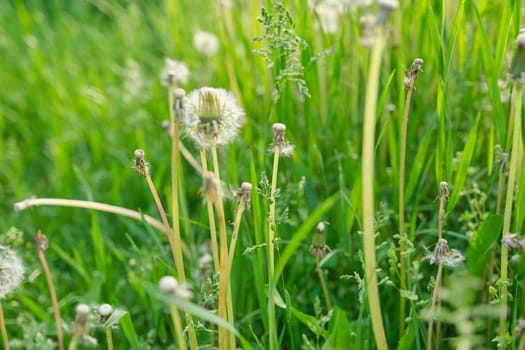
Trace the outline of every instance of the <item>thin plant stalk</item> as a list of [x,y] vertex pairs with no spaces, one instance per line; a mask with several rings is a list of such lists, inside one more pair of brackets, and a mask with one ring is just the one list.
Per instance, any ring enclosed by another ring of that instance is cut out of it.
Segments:
[[112,332],[111,327],[106,327],[106,331],[105,329],[106,334],[106,338],[107,348],[108,350],[112,350],[114,349],[113,345]]
[[[406,258],[405,254],[406,249],[405,218],[405,180],[406,150],[408,121],[410,105],[414,84],[418,74],[421,69],[422,59],[416,58],[411,67],[405,74],[405,85],[407,92],[404,108],[401,142],[399,173],[399,186],[398,206],[400,246],[400,290],[407,290],[406,269]],[[400,325],[399,327],[400,337],[404,334],[405,330],[406,304],[406,298],[400,295]]]
[[[515,83],[512,97],[513,113],[512,118],[514,122],[512,147],[506,197],[504,213],[503,228],[503,235],[510,233],[510,226],[512,213],[514,190],[519,160],[519,148],[522,147],[521,140],[521,119],[522,97],[522,89],[519,83]],[[508,272],[508,250],[502,243],[501,248],[500,273],[500,280],[502,284],[500,296],[501,301],[499,323],[499,333],[502,337],[507,331],[507,310],[508,292],[507,288]]]
[[328,311],[332,310],[332,306],[330,300],[323,273],[320,264],[320,260],[318,255],[315,256],[316,262],[316,267],[319,277],[323,292]]
[[[169,90],[169,106],[170,122],[172,134],[172,156],[171,167],[172,213],[173,237],[173,251],[179,279],[181,283],[185,283],[186,279],[185,275],[183,258],[180,249],[175,248],[181,246],[181,241],[179,210],[179,197],[178,190],[179,183],[178,179],[179,175],[179,147],[180,121],[183,111],[183,107],[182,100],[185,94],[182,89],[177,89],[173,91]],[[191,314],[185,313],[188,324],[188,333],[190,341],[190,348],[194,350],[198,348],[198,344],[195,332],[193,328]]]
[[275,263],[274,259],[274,244],[276,224],[275,212],[276,208],[276,199],[277,181],[278,169],[280,152],[280,148],[277,144],[273,149],[274,157],[270,195],[271,200],[269,208],[269,224],[268,245],[269,249],[268,278],[270,288],[269,295],[269,334],[270,350],[273,350],[276,342],[276,326],[274,297],[275,293],[273,284],[274,278],[274,267]]
[[79,334],[76,332],[75,331],[72,337],[71,341],[69,345],[68,350],[74,350],[76,349],[79,337]]
[[187,348],[184,339],[182,324],[178,309],[174,303],[171,303],[169,306],[171,316],[174,326],[176,334],[177,339],[178,347],[179,350],[186,350]]
[[[218,273],[220,268],[219,259],[219,253],[217,239],[217,234],[214,213],[213,208],[213,204],[207,196],[206,200],[207,204],[208,217],[210,229],[210,233],[212,246],[212,252],[214,264],[214,269],[215,273]],[[206,155],[206,150],[200,150],[201,165],[203,173],[208,171]]]
[[[436,276],[434,289],[432,295],[430,318],[427,330],[427,350],[431,350],[432,342],[433,322],[435,315],[436,304],[439,313],[441,309],[441,300],[439,297],[439,291],[442,284],[443,264],[440,258],[437,259],[438,265],[438,270]],[[445,202],[449,194],[447,182],[440,182],[439,202],[438,223],[438,241],[437,245],[440,245],[443,241],[443,233],[442,233],[444,214],[444,210]],[[440,338],[440,331],[441,325],[438,319],[436,330],[436,349]]]
[[[430,319],[428,324],[427,333],[427,345],[426,349],[431,350],[432,346],[433,321],[435,313],[436,304],[438,299],[439,291],[440,285],[441,287],[442,277],[443,263],[440,262],[438,265],[438,270],[436,276],[435,285],[433,290],[432,297],[430,315]],[[438,336],[436,336],[436,342],[439,342]]]
[[9,350],[10,348],[9,344],[8,335],[6,327],[3,309],[1,302],[0,305],[0,330],[2,334],[4,349]]
[[375,129],[379,74],[382,52],[385,46],[386,42],[383,26],[379,26],[375,43],[372,50],[366,93],[364,116],[362,162],[362,187],[363,209],[363,242],[364,246],[365,274],[369,307],[373,330],[377,348],[380,349],[388,349],[381,313],[376,267],[374,216],[374,161],[375,139]]
[[53,307],[53,311],[55,320],[57,337],[58,349],[63,350],[64,348],[64,343],[62,329],[62,325],[58,302],[54,285],[48,265],[45,256],[44,251],[48,249],[48,244],[47,237],[42,234],[41,230],[38,230],[36,239],[37,245],[38,256],[42,266],[44,273],[46,277],[50,294]]

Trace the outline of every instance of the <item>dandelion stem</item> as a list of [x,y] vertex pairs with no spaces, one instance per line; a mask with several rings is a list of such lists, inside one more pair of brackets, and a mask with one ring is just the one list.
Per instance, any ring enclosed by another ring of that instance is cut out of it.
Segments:
[[[521,120],[522,98],[522,88],[519,83],[515,83],[512,98],[513,113],[512,117],[514,122],[512,147],[506,197],[502,235],[510,233],[510,225],[512,213],[514,190],[518,168],[520,149],[522,147],[521,138]],[[507,307],[508,293],[507,289],[508,273],[508,250],[502,243],[501,248],[500,273],[501,289],[500,293],[501,303],[500,308],[499,331],[500,337],[507,333]]]
[[5,350],[9,350],[10,348],[9,344],[7,331],[5,321],[3,309],[1,302],[0,305],[0,330],[2,334],[3,343],[4,347]]
[[276,204],[276,197],[277,181],[278,169],[280,152],[280,148],[277,144],[274,148],[274,160],[273,165],[270,196],[271,200],[269,208],[269,227],[268,242],[269,252],[268,281],[270,289],[269,294],[269,334],[270,350],[273,350],[276,343],[276,335],[274,295],[274,287],[273,283],[274,279],[274,244],[276,224],[275,214]]
[[[181,237],[179,221],[179,198],[178,189],[179,183],[178,179],[179,175],[179,137],[180,121],[183,112],[181,100],[184,96],[184,91],[180,89],[182,93],[177,94],[177,102],[175,99],[175,92],[168,88],[169,94],[169,110],[172,132],[172,150],[171,173],[172,198],[173,242],[172,250],[178,272],[179,280],[183,283],[186,281],[183,257],[180,249],[176,249],[176,247],[181,247]],[[195,332],[193,328],[191,314],[187,313],[185,315],[188,322],[188,331],[190,342],[190,348],[194,350],[198,348],[198,344]]]
[[55,320],[57,336],[58,348],[62,350],[64,349],[64,345],[62,329],[62,325],[56,293],[54,285],[48,265],[45,256],[44,252],[47,248],[47,238],[42,234],[41,230],[38,230],[36,239],[37,243],[37,248],[38,256],[45,274],[47,281],[52,303]]
[[181,319],[177,308],[175,304],[172,302],[169,306],[171,316],[174,326],[176,334],[178,344],[178,348],[181,350],[186,350],[187,348],[185,343],[184,338]]
[[111,327],[106,327],[106,335],[107,349],[109,350],[113,350],[113,345],[112,332]]
[[[220,184],[220,175],[218,158],[216,146],[214,144],[211,149],[214,170],[214,174],[216,179],[216,190],[217,194],[214,198],[214,207],[217,214],[219,225],[219,253],[220,257],[219,294],[219,316],[225,319],[227,319],[230,324],[233,324],[233,312],[230,300],[231,291],[229,287],[227,271],[228,261],[228,251],[226,225],[224,210],[222,200],[222,190]],[[229,349],[235,344],[231,344],[231,339],[230,332],[226,329],[222,327],[219,327],[219,348],[224,349]]]
[[373,329],[377,348],[380,349],[388,349],[381,313],[381,309],[379,296],[376,270],[376,266],[374,216],[374,162],[375,129],[379,74],[382,52],[386,43],[384,31],[384,26],[379,26],[376,39],[371,55],[371,60],[367,84],[364,115],[362,162],[362,188],[363,210],[363,242],[364,246],[365,274],[367,289],[367,293]]
[[[400,290],[407,290],[405,253],[406,249],[405,219],[404,215],[405,205],[405,200],[404,196],[405,188],[405,174],[406,150],[408,119],[410,104],[413,88],[413,83],[408,86],[404,110],[404,114],[401,139],[401,150],[399,172],[399,190],[398,203],[399,229],[400,269]],[[402,295],[400,298],[400,321],[399,332],[400,337],[404,334],[405,330],[406,304],[406,299]]]
[[161,217],[165,230],[167,233],[168,239],[172,254],[174,260],[176,265],[179,276],[179,279],[183,280],[184,273],[183,266],[181,266],[181,262],[179,260],[178,254],[176,253],[176,249],[172,230],[171,229],[164,209],[161,201],[154,185],[148,171],[145,177],[153,197]]
[[[432,297],[430,315],[430,319],[428,324],[427,333],[427,350],[431,350],[432,346],[432,342],[433,322],[435,315],[435,309],[441,283],[442,277],[443,263],[439,261],[438,266],[438,270],[436,276],[435,285],[433,290]],[[435,340],[438,341],[438,339]]]
[[74,333],[71,340],[70,344],[68,348],[68,350],[75,350],[77,346],[79,335],[79,333],[78,332],[74,332]]
[[[91,201],[77,200],[54,198],[29,198],[19,202],[15,203],[14,207],[16,211],[21,211],[34,206],[58,206],[78,208],[89,209],[116,214],[122,216],[131,218],[140,221],[144,221],[153,227],[167,234],[169,234],[162,222],[148,215],[129,209],[103,203]],[[189,249],[181,242],[181,246],[184,253],[189,256]]]
[[[210,233],[212,246],[212,250],[214,265],[214,269],[215,273],[218,273],[220,268],[219,263],[219,252],[218,248],[216,227],[214,213],[213,209],[213,205],[209,198],[206,197],[208,216],[209,223],[210,229]],[[206,151],[202,149],[200,152],[201,164],[203,173],[208,171],[206,156]]]
[[332,308],[332,307],[327,289],[326,284],[324,277],[323,271],[322,270],[320,264],[319,256],[317,254],[315,257],[317,270],[322,288],[325,299],[326,305],[329,312]]

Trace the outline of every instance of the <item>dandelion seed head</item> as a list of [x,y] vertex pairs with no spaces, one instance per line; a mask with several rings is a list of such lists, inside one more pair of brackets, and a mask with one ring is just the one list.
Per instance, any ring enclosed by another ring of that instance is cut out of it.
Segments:
[[196,50],[200,53],[208,57],[210,57],[216,54],[219,48],[219,41],[217,37],[214,33],[203,31],[198,31],[194,33],[193,40],[193,44]]
[[521,28],[523,29],[520,29],[519,33],[516,39],[516,46],[520,48],[524,48],[525,46],[525,28]]
[[237,200],[238,204],[239,203],[243,202],[248,208],[250,203],[250,198],[251,192],[253,187],[251,183],[245,182],[243,182],[240,188],[235,192],[235,196]]
[[22,261],[18,255],[8,247],[0,245],[0,299],[4,299],[8,295],[19,287],[23,279],[25,271],[25,268]]
[[97,310],[98,314],[103,317],[107,317],[111,315],[113,312],[113,307],[109,304],[106,303],[99,306]]
[[446,266],[452,267],[456,266],[461,262],[465,260],[463,255],[459,250],[449,248],[447,240],[442,238],[437,241],[433,254],[431,253],[424,257],[429,260],[430,264],[442,264]]
[[183,125],[188,134],[201,149],[208,149],[215,145],[224,145],[230,143],[238,134],[244,122],[245,115],[232,93],[222,89],[204,87],[193,91],[187,97],[185,103],[184,116],[182,120]]
[[167,293],[174,293],[178,286],[178,281],[172,276],[165,276],[160,279],[159,284],[159,289]]
[[179,84],[186,84],[189,78],[189,70],[187,66],[184,62],[174,60],[169,58],[165,58],[165,66],[163,70],[160,75],[161,82],[163,86],[168,87],[173,87]]
[[504,235],[501,241],[504,246],[508,249],[513,250],[521,249],[525,249],[525,242],[522,238],[521,240],[519,235],[515,233],[509,233]]

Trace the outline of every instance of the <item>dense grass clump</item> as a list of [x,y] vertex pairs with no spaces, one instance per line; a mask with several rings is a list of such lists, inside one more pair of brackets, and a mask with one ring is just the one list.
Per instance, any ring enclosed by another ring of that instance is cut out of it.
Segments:
[[524,258],[525,180],[522,101],[525,72],[525,33],[521,32],[521,1],[307,1],[92,1],[5,1],[0,3],[0,150],[3,164],[0,176],[0,289],[0,329],[4,348],[23,349],[81,348],[97,342],[100,348],[164,349],[168,348],[275,349],[450,349],[525,348]]

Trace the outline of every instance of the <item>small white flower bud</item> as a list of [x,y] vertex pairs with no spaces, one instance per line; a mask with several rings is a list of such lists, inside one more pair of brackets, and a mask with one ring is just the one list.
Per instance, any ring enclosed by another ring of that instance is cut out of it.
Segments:
[[167,293],[173,293],[177,290],[178,284],[177,280],[173,277],[171,276],[165,276],[160,279],[159,284],[159,289]]

